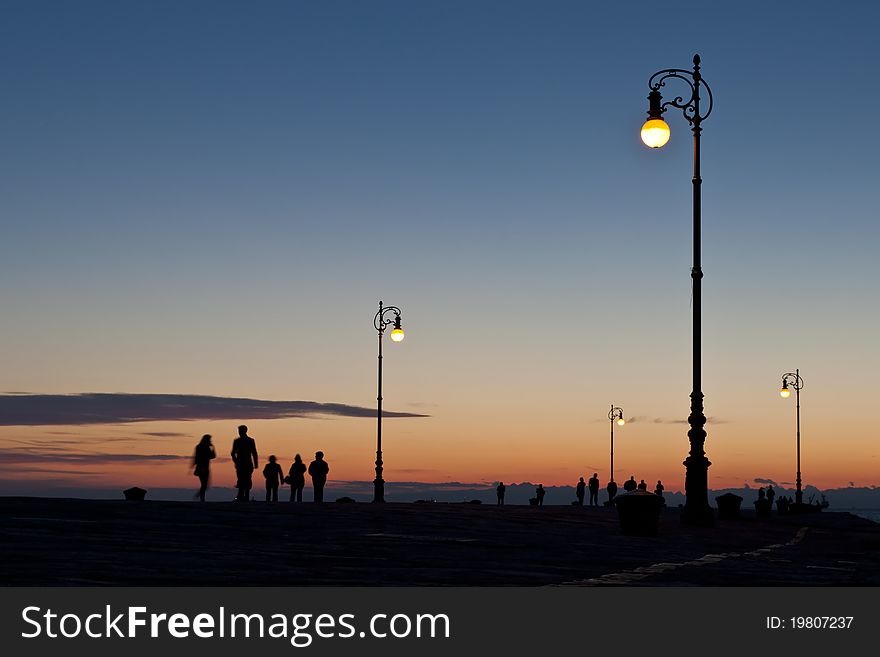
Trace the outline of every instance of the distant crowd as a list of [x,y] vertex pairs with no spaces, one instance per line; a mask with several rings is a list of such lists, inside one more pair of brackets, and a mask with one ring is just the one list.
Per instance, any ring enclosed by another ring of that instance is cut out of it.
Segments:
[[[307,467],[299,454],[295,455],[294,460],[286,476],[275,455],[270,455],[262,471],[265,482],[267,502],[277,502],[279,488],[285,484],[290,485],[290,501],[302,503],[302,499],[306,472],[311,477],[314,494],[314,502],[319,503],[323,502],[323,492],[329,472],[329,465],[324,459],[324,453],[319,451],[315,453],[315,459]],[[238,429],[239,436],[233,440],[231,455],[236,475],[236,501],[245,502],[251,500],[251,490],[253,486],[253,472],[259,468],[259,463],[255,440],[247,434],[248,427],[242,424]],[[196,447],[193,459],[194,475],[199,478],[200,486],[197,496],[200,501],[204,502],[210,479],[210,463],[217,455],[210,435],[206,433]]]
[[[572,503],[579,506],[585,506],[584,501],[587,489],[589,493],[589,506],[599,506],[598,498],[601,485],[597,472],[586,483],[584,477],[580,477],[575,487],[576,495],[576,501]],[[638,484],[633,476],[622,485],[625,492],[641,491],[648,492],[648,485],[643,478]],[[546,492],[542,484],[538,484],[534,497],[529,500],[532,506],[543,506]],[[618,485],[612,479],[606,486],[608,497],[606,505],[612,505],[618,492]],[[497,504],[503,507],[506,493],[506,485],[500,481],[496,488]],[[662,499],[664,488],[662,482],[658,480],[653,492]]]

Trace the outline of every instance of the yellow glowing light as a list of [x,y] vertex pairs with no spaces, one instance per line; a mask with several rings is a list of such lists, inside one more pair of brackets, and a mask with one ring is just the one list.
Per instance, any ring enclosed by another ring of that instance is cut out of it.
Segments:
[[670,131],[669,127],[665,121],[659,118],[651,118],[645,122],[641,130],[641,140],[648,146],[652,148],[659,148],[663,146],[668,142],[670,135]]
[[791,393],[790,389],[786,386],[783,386],[780,390],[780,396],[785,399],[790,397]]
[[617,419],[617,423],[620,427],[621,426],[625,425],[625,419],[621,417]]
[[399,342],[403,341],[405,334],[402,328],[396,328],[392,330],[390,336],[392,341]]

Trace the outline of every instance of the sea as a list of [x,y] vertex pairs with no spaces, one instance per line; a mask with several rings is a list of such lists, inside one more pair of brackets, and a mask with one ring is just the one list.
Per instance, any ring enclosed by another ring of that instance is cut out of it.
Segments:
[[880,523],[880,509],[851,509],[850,512],[861,517],[868,519],[874,522]]

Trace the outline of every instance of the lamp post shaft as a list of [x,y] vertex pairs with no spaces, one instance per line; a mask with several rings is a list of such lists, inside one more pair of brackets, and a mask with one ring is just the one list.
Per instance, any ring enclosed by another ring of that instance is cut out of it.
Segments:
[[801,384],[800,386],[799,369],[796,369],[796,379],[797,383],[796,392],[796,425],[797,447],[797,462],[796,489],[795,500],[798,505],[802,504],[803,500],[802,481],[801,477],[800,438],[800,403],[799,399]]
[[614,420],[611,420],[610,425],[610,432],[611,436],[610,447],[610,477],[609,481],[614,481],[614,474],[613,476],[614,467]]
[[[378,333],[378,373],[377,416],[377,445],[375,467],[376,477],[374,481],[374,503],[380,503],[385,501],[384,496],[384,488],[381,434],[382,424],[382,365],[383,359],[382,348],[384,329],[384,324],[379,323],[380,327]],[[379,309],[379,316],[381,321],[382,315],[382,303],[380,300]]]
[[691,273],[693,297],[692,357],[693,375],[688,434],[690,445],[689,456],[685,459],[686,473],[685,487],[686,501],[682,516],[684,522],[699,525],[712,525],[713,515],[708,502],[708,467],[712,464],[705,456],[704,445],[707,433],[704,428],[706,422],[701,385],[701,297],[703,272],[701,266],[701,200],[700,141],[701,137],[700,92],[701,77],[699,56],[694,56],[692,101],[694,109],[692,121],[693,143],[693,265]]

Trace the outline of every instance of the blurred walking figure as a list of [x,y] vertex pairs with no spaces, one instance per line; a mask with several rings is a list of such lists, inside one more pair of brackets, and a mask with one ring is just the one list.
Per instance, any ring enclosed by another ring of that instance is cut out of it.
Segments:
[[497,500],[497,505],[501,506],[504,505],[504,499],[506,490],[506,486],[501,481],[496,488]]
[[625,482],[623,487],[626,492],[631,492],[637,490],[637,484],[635,480],[633,475],[631,475],[630,479]]
[[583,506],[584,504],[585,490],[586,486],[584,478],[580,477],[578,482],[576,486],[576,493],[577,501],[579,506]]
[[547,491],[543,488],[543,484],[539,484],[536,490],[536,494],[537,506],[543,506],[543,502],[546,492]]
[[311,477],[314,490],[314,502],[319,503],[323,502],[323,489],[325,485],[329,471],[329,466],[327,462],[323,460],[324,454],[321,450],[315,453],[315,460],[311,462],[308,468],[308,472]]
[[639,485],[638,483],[637,489],[640,491],[647,492],[647,485],[643,478],[642,480],[641,478]]
[[590,495],[589,502],[590,506],[598,506],[598,493],[600,488],[600,484],[597,473],[594,473],[592,477],[588,480],[588,487]]
[[655,488],[654,494],[655,493],[658,497],[663,497],[664,486],[663,486],[661,481],[659,479]]
[[193,474],[199,478],[200,482],[200,488],[197,494],[200,501],[204,502],[207,489],[209,484],[210,468],[210,461],[216,457],[215,449],[211,441],[212,436],[206,433],[195,448],[192,465],[194,466],[194,470]]
[[306,466],[302,461],[300,454],[295,454],[294,461],[289,470],[288,482],[291,490],[290,497],[290,501],[301,503],[303,490],[305,483]]
[[254,439],[247,435],[248,426],[242,425],[238,427],[239,435],[233,442],[231,456],[235,467],[237,478],[236,488],[238,489],[236,501],[249,501],[253,472],[258,466],[258,457]]
[[276,461],[276,455],[271,455],[268,462],[263,470],[263,475],[266,481],[266,502],[278,502],[278,490],[283,478],[283,472],[281,467]]

